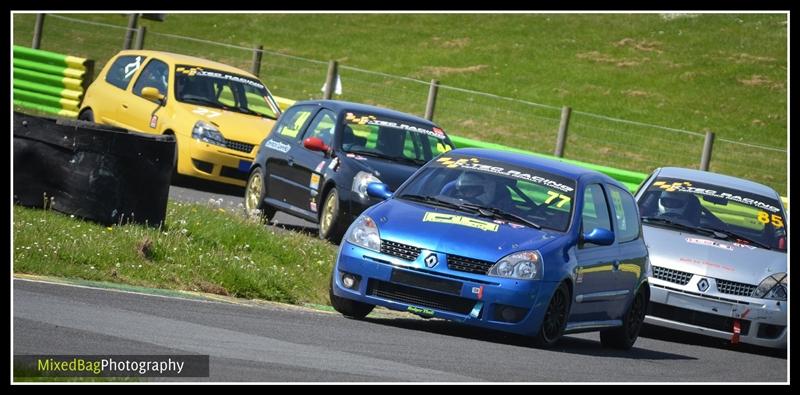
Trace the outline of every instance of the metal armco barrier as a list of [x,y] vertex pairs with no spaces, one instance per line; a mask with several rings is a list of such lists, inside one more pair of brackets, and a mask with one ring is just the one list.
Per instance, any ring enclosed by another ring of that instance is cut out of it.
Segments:
[[14,112],[13,191],[14,203],[24,206],[50,209],[108,225],[132,222],[154,226],[162,225],[165,218],[168,195],[175,155],[175,141],[172,135],[150,135],[74,120],[32,116]]
[[78,109],[84,93],[93,76],[94,61],[62,54],[14,45],[13,50],[13,100],[15,105],[66,117],[76,118]]

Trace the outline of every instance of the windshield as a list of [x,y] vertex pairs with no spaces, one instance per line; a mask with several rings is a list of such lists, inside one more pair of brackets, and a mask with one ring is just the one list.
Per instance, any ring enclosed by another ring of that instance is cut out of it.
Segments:
[[195,66],[177,65],[175,75],[175,95],[177,100],[185,103],[194,104],[276,119],[280,112],[278,105],[266,87],[258,80],[225,72]]
[[397,198],[438,204],[440,200],[446,202],[446,206],[468,212],[481,214],[490,213],[510,223],[534,227],[541,227],[563,232],[569,228],[575,190],[575,180],[533,169],[516,167],[506,163],[457,155],[446,154],[429,164],[396,194]]
[[779,202],[775,199],[717,185],[671,178],[657,178],[647,189],[638,201],[639,209],[645,223],[654,223],[702,232],[709,230],[719,232],[715,237],[726,239],[743,244],[778,250],[785,252],[787,232],[785,214]]
[[345,117],[345,123],[341,140],[342,150],[349,153],[380,157],[389,159],[413,162],[420,165],[425,163],[440,154],[453,149],[452,145],[442,129],[436,127],[432,127],[408,121],[395,120],[367,114],[355,114],[349,111]]

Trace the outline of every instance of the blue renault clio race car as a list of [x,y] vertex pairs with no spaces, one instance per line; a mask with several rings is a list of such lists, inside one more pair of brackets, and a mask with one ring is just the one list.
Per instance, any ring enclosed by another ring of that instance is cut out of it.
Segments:
[[436,317],[477,326],[531,336],[536,344],[547,347],[555,344],[564,333],[599,331],[602,345],[629,350],[639,335],[649,299],[648,277],[651,271],[635,200],[622,184],[601,173],[543,158],[490,150],[459,149],[444,153],[421,168],[392,194],[386,184],[372,183],[367,186],[368,195],[385,200],[363,212],[346,231],[333,271],[330,292],[331,304],[339,313],[352,318],[363,318],[377,305],[426,317]]

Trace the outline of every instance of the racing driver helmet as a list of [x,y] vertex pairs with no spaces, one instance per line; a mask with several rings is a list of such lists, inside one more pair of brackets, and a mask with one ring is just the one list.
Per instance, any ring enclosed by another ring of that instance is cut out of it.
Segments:
[[490,205],[494,198],[495,186],[495,182],[485,175],[470,171],[465,171],[457,178],[455,188],[458,197],[469,202],[486,206]]
[[691,210],[692,199],[697,199],[692,195],[687,193],[677,192],[671,192],[665,191],[661,193],[658,202],[658,213],[663,216],[686,217],[687,211]]

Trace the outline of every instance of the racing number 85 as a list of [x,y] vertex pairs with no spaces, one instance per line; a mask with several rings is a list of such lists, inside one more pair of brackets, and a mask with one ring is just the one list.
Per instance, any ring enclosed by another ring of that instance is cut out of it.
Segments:
[[758,215],[758,219],[760,223],[766,224],[771,221],[773,226],[780,228],[784,226],[783,221],[781,217],[775,214],[771,215],[764,211],[760,211]]

